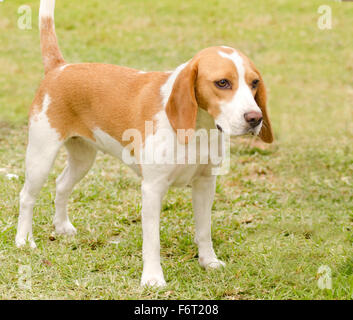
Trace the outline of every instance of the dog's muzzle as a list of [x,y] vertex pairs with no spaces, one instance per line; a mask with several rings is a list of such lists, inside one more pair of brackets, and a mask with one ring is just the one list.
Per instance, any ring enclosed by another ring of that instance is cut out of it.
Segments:
[[261,123],[263,119],[262,114],[261,112],[251,111],[253,112],[248,112],[244,114],[245,121],[249,124],[251,128],[255,128]]

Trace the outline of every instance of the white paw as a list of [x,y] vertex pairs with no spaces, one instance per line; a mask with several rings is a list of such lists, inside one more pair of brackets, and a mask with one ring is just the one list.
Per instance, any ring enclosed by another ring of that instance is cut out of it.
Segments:
[[199,258],[199,263],[201,266],[202,267],[206,269],[215,269],[226,266],[225,265],[225,263],[220,260],[216,258],[209,259],[205,259]]
[[163,273],[159,274],[160,273],[146,273],[144,271],[141,280],[141,286],[149,286],[162,287],[166,286],[166,283],[164,279]]
[[36,248],[36,245],[33,239],[29,238],[31,239],[26,240],[26,237],[16,237],[15,242],[17,247],[20,248],[26,246],[27,243],[27,241],[32,249]]
[[72,225],[70,221],[67,221],[59,223],[54,223],[55,227],[55,230],[57,234],[74,235],[78,232],[77,231],[76,228]]

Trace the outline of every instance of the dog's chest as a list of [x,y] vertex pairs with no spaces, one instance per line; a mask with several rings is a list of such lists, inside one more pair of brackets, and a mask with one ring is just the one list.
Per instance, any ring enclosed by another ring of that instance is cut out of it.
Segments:
[[[210,160],[210,144],[206,133],[202,138],[203,142],[191,143],[184,145],[179,144],[176,137],[172,131],[171,131],[173,139],[160,139],[157,134],[149,138],[142,153],[142,157],[145,161],[142,165],[144,179],[156,181],[164,181],[171,186],[181,187],[191,185],[194,180],[201,175],[206,173],[206,170],[211,170],[213,166]],[[152,160],[149,164],[148,162]]]
[[[95,141],[90,141],[94,147],[119,159],[129,166],[139,175],[141,174],[145,180],[167,182],[168,185],[180,187],[192,184],[193,180],[204,173],[209,169],[213,167],[211,160],[213,152],[218,154],[220,146],[218,142],[218,136],[211,139],[209,128],[213,125],[207,121],[208,119],[201,110],[199,113],[196,131],[188,144],[181,144],[163,112],[159,116],[158,130],[153,134],[149,135],[143,144],[139,132],[133,138],[134,143],[124,147],[119,141],[115,139],[103,130],[99,128],[93,130]],[[136,142],[139,147],[135,150]]]

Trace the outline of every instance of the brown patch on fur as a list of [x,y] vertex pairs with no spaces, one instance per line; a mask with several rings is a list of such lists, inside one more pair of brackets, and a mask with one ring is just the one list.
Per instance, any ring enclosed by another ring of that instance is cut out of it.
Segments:
[[[159,72],[140,73],[134,69],[109,64],[87,63],[68,65],[64,70],[59,68],[64,62],[57,44],[53,22],[52,18],[42,18],[41,31],[43,56],[46,74],[32,104],[30,117],[34,117],[41,109],[44,95],[49,94],[51,101],[47,113],[51,127],[56,129],[63,140],[76,136],[82,136],[94,140],[93,130],[98,128],[108,134],[125,147],[131,141],[122,141],[123,133],[128,129],[136,129],[142,134],[143,143],[146,137],[145,127],[145,121],[154,121],[154,115],[163,109],[160,88],[167,80],[171,73]],[[220,114],[219,106],[221,101],[230,101],[238,88],[238,73],[234,63],[228,59],[222,58],[218,52],[232,53],[235,49],[219,47],[211,47],[199,52],[180,73],[176,79],[166,106],[166,113],[174,130],[183,129],[195,129],[198,106],[204,109],[215,118]],[[214,82],[226,78],[232,82],[232,88],[228,90],[220,90],[215,87]],[[268,119],[263,99],[263,89],[259,87],[258,102],[264,114],[264,122]],[[269,135],[261,135],[269,142]],[[185,135],[184,142],[187,143],[189,136]]]
[[93,130],[99,128],[105,132],[125,146],[131,142],[122,140],[122,136],[125,130],[134,128],[140,131],[144,141],[145,137],[145,121],[153,121],[153,116],[162,109],[162,99],[160,93],[160,88],[169,76],[167,73],[155,72],[140,74],[134,69],[106,64],[87,63],[67,66],[64,70],[56,69],[48,72],[39,89],[32,105],[31,117],[40,110],[36,106],[41,106],[45,93],[50,96],[51,102],[48,108],[47,115],[51,126],[57,130],[63,140],[76,136],[82,136],[94,140]]
[[[174,83],[172,91],[166,106],[166,113],[173,128],[177,133],[177,130],[188,130],[190,129],[195,130],[198,105],[195,94],[195,87],[198,70],[198,60],[192,60],[180,73]],[[186,135],[182,138],[178,135],[181,143],[188,143],[190,136]]]
[[42,110],[44,95],[44,93],[46,89],[46,85],[44,80],[43,80],[36,93],[30,108],[29,111],[29,117],[30,121],[31,119],[35,120],[38,113]]
[[[166,112],[174,130],[183,129],[195,129],[197,110],[198,106],[207,111],[214,119],[221,113],[220,104],[224,101],[230,101],[238,88],[238,72],[232,61],[222,58],[219,54],[220,51],[230,54],[235,50],[230,48],[216,47],[211,47],[200,51],[179,74],[175,81],[174,86],[166,107]],[[228,90],[220,90],[215,87],[214,82],[227,78],[232,82],[232,88]],[[189,137],[182,137],[182,143],[187,143]]]
[[55,68],[66,63],[59,48],[55,31],[55,28],[53,19],[49,17],[41,17],[40,26],[40,31],[41,45],[42,55],[45,72],[46,73]]
[[272,143],[274,139],[273,136],[273,132],[267,109],[267,99],[266,88],[263,80],[260,74],[260,82],[255,96],[255,100],[262,111],[263,117],[263,121],[261,130],[259,134],[260,138],[265,142],[270,143]]
[[[226,101],[230,101],[238,88],[238,79],[239,75],[235,66],[230,60],[222,58],[219,54],[220,51],[230,54],[235,51],[231,48],[215,47],[202,50],[197,56],[199,56],[199,68],[196,93],[198,103],[200,107],[204,109],[215,118],[220,114],[220,103]],[[222,90],[218,89],[214,84],[216,82],[223,79],[227,79],[231,81],[232,85],[232,89]]]

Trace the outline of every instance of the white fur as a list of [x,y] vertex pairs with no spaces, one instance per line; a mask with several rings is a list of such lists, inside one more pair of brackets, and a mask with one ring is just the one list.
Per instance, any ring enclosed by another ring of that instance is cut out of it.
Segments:
[[[254,111],[261,113],[261,109],[258,106],[249,87],[246,83],[245,78],[245,72],[244,63],[242,58],[234,49],[234,52],[230,54],[225,53],[221,51],[218,54],[224,58],[229,59],[236,65],[239,80],[238,87],[231,102],[225,102],[221,104],[221,114],[215,119],[217,124],[220,125],[225,132],[230,135],[240,135],[253,131],[246,122],[243,114]],[[258,125],[255,129],[255,134],[258,134],[262,125]]]
[[165,107],[171,94],[173,87],[174,83],[176,79],[180,73],[186,66],[189,62],[189,61],[185,63],[184,63],[179,66],[172,72],[167,81],[161,88],[161,93],[163,100],[163,106]]
[[70,64],[66,64],[59,67],[60,72],[61,71],[64,71],[66,68],[70,66]]
[[[92,140],[86,140],[95,148],[109,154],[121,160],[124,160],[123,157],[124,146],[120,144],[120,142],[115,139],[101,129],[100,128],[96,128],[93,132],[95,140],[95,142],[90,141]],[[133,163],[125,163],[131,167],[139,176],[140,174],[140,170],[138,166],[136,161]]]
[[55,0],[41,0],[40,3],[39,16],[42,17],[50,17],[54,18]]
[[111,154],[111,155],[120,159],[122,158],[122,154],[124,147],[116,140],[108,134],[99,128],[97,128],[93,130],[93,132],[95,140],[94,144],[97,149],[99,149],[104,152]]
[[61,234],[73,235],[76,234],[76,230],[70,221],[67,212],[67,205],[69,197],[75,184],[81,180],[92,166],[94,162],[96,154],[96,149],[94,148],[88,143],[81,138],[75,138],[67,141],[65,144],[68,154],[68,163],[61,175],[57,178],[56,182],[57,186],[56,191],[55,205],[56,209],[53,223],[55,227],[56,233]]
[[41,111],[31,119],[29,126],[28,146],[26,156],[26,181],[20,195],[20,210],[16,240],[16,245],[21,246],[25,244],[28,239],[31,247],[36,247],[32,235],[32,224],[33,208],[36,198],[48,175],[60,146],[62,145],[58,132],[51,127],[46,113],[51,102],[50,96],[45,94],[42,105]]
[[[202,160],[198,156],[201,152],[202,144],[197,151],[197,156],[198,162],[194,164],[188,164],[186,158],[183,164],[168,164],[164,165],[154,164],[142,164],[142,174],[144,178],[142,185],[142,217],[143,239],[143,260],[144,264],[141,285],[151,285],[164,286],[165,282],[162,269],[160,263],[160,250],[159,227],[160,212],[162,199],[169,186],[179,186],[192,185],[193,189],[193,200],[196,223],[196,237],[195,241],[198,245],[199,249],[199,261],[201,266],[215,268],[225,265],[215,255],[211,239],[211,211],[213,200],[216,176],[210,175],[212,165],[209,160],[207,165],[201,165]],[[181,146],[179,142],[164,110],[155,115],[157,122],[157,129],[154,135],[149,136],[146,140],[145,145],[144,152],[150,152],[157,145],[161,149],[168,153],[174,151],[179,147],[185,147]],[[187,62],[178,67],[171,75],[161,89],[164,107],[167,103],[177,77],[187,64]],[[201,128],[211,129],[216,127],[213,119],[208,113],[200,109],[198,111],[196,129]],[[165,137],[167,133],[172,136],[174,135],[173,144]],[[194,135],[193,139],[197,139]]]

